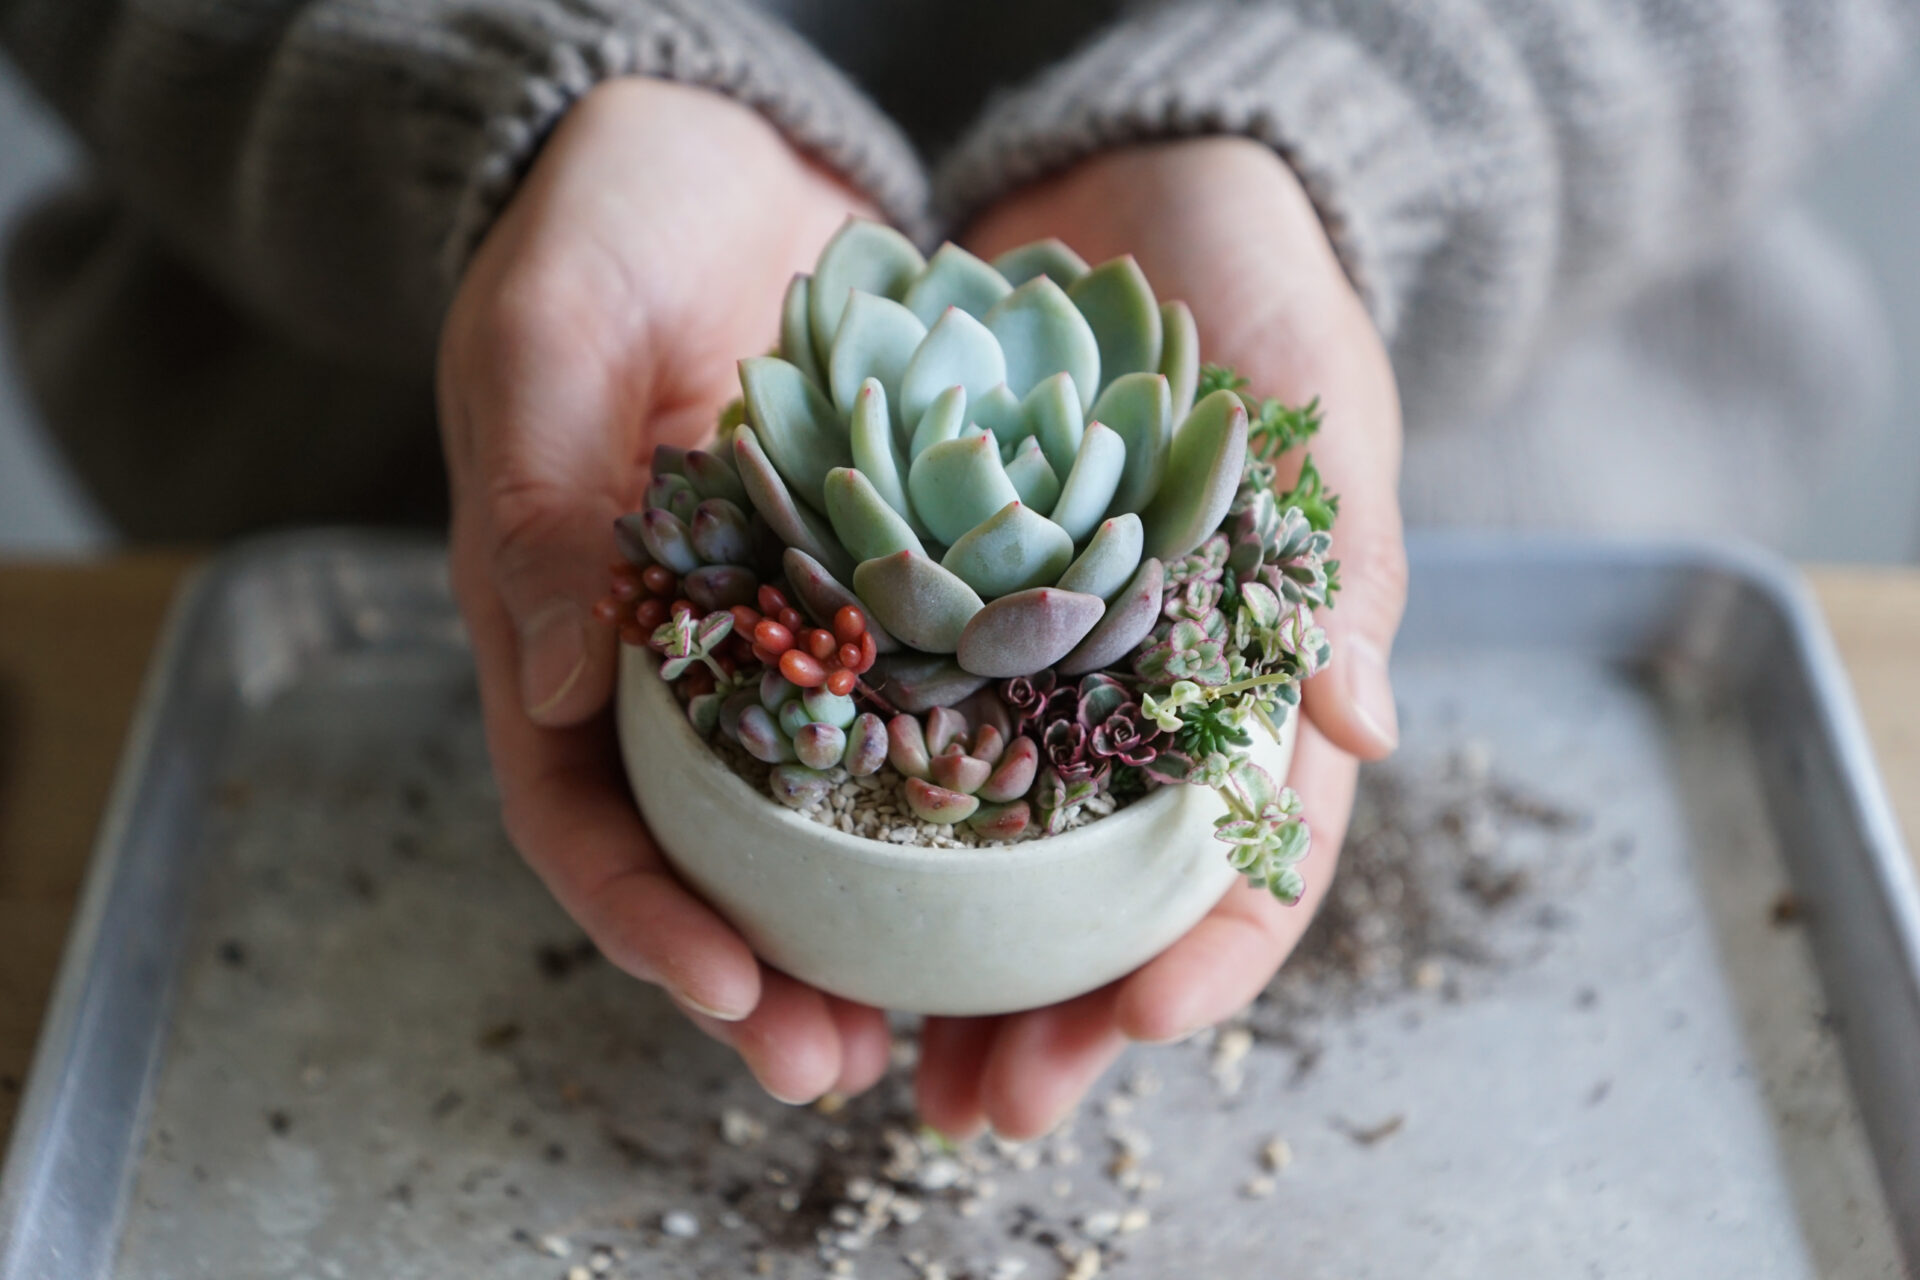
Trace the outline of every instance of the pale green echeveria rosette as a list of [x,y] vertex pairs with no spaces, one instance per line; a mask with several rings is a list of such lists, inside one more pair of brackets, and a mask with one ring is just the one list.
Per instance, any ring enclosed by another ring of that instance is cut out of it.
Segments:
[[1247,416],[1239,396],[1221,391],[1193,403],[1199,372],[1198,332],[1184,302],[1160,303],[1131,256],[1090,268],[1060,241],[1037,241],[988,263],[949,243],[927,260],[897,231],[856,219],[825,247],[813,274],[795,277],[783,305],[779,354],[741,362],[746,423],[733,436],[734,461],[750,500],[787,547],[787,573],[799,591],[857,600],[900,645],[884,661],[909,705],[956,701],[988,679],[1027,675],[1051,666],[1072,675],[1116,662],[1147,636],[1157,617],[1164,561],[1186,555],[1217,529],[1234,498],[1247,448]]

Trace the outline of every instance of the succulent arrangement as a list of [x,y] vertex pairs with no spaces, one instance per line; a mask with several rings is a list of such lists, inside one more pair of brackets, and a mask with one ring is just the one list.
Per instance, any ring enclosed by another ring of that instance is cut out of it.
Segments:
[[814,809],[843,778],[897,777],[901,802],[919,820],[1002,840],[1056,834],[1085,819],[1096,796],[1124,804],[1161,785],[1209,785],[1228,807],[1216,830],[1240,871],[1290,902],[1309,839],[1297,798],[1244,756],[1255,731],[1276,732],[1329,652],[1314,616],[1338,590],[1329,531],[1338,508],[1308,457],[1290,488],[1279,490],[1280,459],[1318,429],[1318,409],[1254,400],[1231,371],[1201,363],[1195,320],[1183,302],[1160,302],[1132,257],[1090,267],[1059,241],[1039,241],[987,262],[950,243],[928,258],[891,228],[853,220],[826,246],[812,274],[796,276],[783,301],[778,352],[741,361],[741,392],[708,450],[656,449],[642,509],[616,522],[620,559],[598,614],[630,644],[652,648],[700,734],[727,741],[764,764],[776,799]]

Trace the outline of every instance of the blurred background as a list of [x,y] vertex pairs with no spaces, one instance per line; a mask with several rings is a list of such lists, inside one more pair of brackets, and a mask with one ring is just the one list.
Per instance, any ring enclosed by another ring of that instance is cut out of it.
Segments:
[[[1894,390],[1879,420],[1858,435],[1830,492],[1816,496],[1816,509],[1825,512],[1785,546],[1791,554],[1821,561],[1920,563],[1920,232],[1920,75],[1911,75],[1889,92],[1859,129],[1809,171],[1801,194],[1814,215],[1854,251],[1877,290],[1894,346]],[[5,314],[0,313],[0,553],[83,553],[111,546],[112,531],[59,462],[17,380]],[[79,162],[77,150],[58,122],[30,97],[6,63],[0,61],[0,243],[33,201],[68,177]]]

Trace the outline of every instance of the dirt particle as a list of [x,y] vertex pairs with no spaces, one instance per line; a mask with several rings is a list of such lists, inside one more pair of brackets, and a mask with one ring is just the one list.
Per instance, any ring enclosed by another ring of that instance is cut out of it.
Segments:
[[219,944],[217,952],[218,958],[222,964],[230,968],[242,968],[247,964],[248,955],[245,945],[238,940],[229,938]]
[[497,1052],[509,1048],[522,1038],[523,1028],[517,1022],[507,1021],[488,1026],[482,1030],[477,1038],[477,1046],[484,1051]]
[[291,1116],[283,1109],[276,1108],[269,1110],[266,1114],[266,1122],[270,1131],[276,1136],[284,1136],[290,1131],[292,1124]]
[[1804,919],[1805,911],[1803,900],[1791,890],[1784,890],[1773,899],[1769,911],[1769,918],[1772,925],[1777,928],[1786,928],[1799,923]]
[[553,982],[563,981],[584,966],[591,965],[599,954],[590,939],[582,938],[566,943],[545,943],[536,948],[535,961],[542,976]]
[[1376,1146],[1399,1132],[1405,1125],[1405,1114],[1396,1114],[1374,1124],[1361,1126],[1342,1120],[1336,1120],[1333,1126],[1357,1145],[1364,1147]]

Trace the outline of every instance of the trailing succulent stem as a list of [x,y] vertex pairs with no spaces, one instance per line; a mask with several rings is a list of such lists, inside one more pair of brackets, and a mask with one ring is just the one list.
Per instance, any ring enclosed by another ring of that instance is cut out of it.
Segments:
[[1200,363],[1197,330],[1185,304],[1160,301],[1130,256],[1091,266],[1053,240],[984,261],[949,243],[929,258],[891,228],[853,220],[787,290],[776,353],[740,362],[741,391],[710,450],[656,449],[641,508],[615,524],[621,559],[596,613],[630,645],[650,647],[700,733],[722,737],[768,766],[772,794],[800,810],[819,809],[848,777],[897,786],[898,803],[922,823],[968,826],[990,840],[1053,834],[1166,784],[1210,786],[1227,808],[1215,828],[1235,867],[1285,901],[1297,900],[1309,835],[1296,797],[1247,758],[1254,732],[1277,733],[1330,652],[1314,612],[1330,606],[1339,584],[1329,534],[1340,504],[1303,448],[1321,427],[1321,406],[1252,398],[1234,370]]

